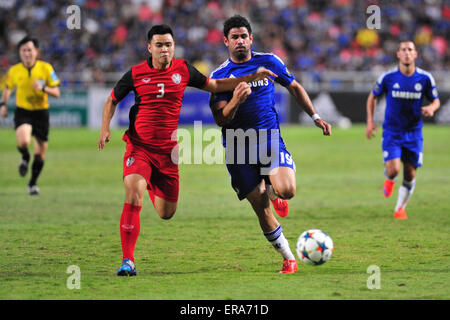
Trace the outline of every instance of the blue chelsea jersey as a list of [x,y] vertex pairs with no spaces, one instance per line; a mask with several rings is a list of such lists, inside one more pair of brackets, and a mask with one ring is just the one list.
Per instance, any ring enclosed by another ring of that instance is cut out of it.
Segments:
[[398,66],[380,76],[372,92],[375,97],[380,97],[383,93],[386,94],[386,105],[385,118],[383,124],[383,129],[394,131],[401,131],[421,129],[423,125],[421,114],[422,101],[424,96],[430,101],[438,98],[438,94],[433,76],[429,73],[417,67],[412,76],[407,76],[401,73]]
[[[279,120],[278,113],[275,107],[275,101],[274,97],[275,89],[275,84],[267,78],[263,80],[255,81],[249,83],[252,93],[247,97],[246,101],[239,106],[234,118],[230,123],[226,125],[223,129],[234,129],[241,128],[245,130],[250,128],[259,129],[279,129]],[[258,68],[262,66],[274,72],[278,77],[273,80],[278,83],[286,87],[290,85],[295,78],[287,69],[283,62],[276,55],[269,53],[264,53],[252,52],[250,61],[242,63],[235,63],[229,59],[211,73],[210,78],[217,79],[243,76],[255,72]],[[214,104],[220,101],[230,101],[234,92],[229,92],[211,94],[210,104]]]

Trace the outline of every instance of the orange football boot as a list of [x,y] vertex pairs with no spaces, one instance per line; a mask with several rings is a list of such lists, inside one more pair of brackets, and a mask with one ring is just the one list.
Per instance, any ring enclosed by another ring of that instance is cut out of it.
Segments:
[[276,213],[281,217],[286,217],[288,214],[289,210],[289,206],[287,200],[282,199],[278,197],[274,200],[271,200],[272,203]]
[[383,193],[384,197],[389,198],[393,193],[395,182],[394,180],[385,179],[383,189]]
[[394,218],[397,219],[408,219],[406,212],[404,208],[399,208],[398,210],[394,212]]

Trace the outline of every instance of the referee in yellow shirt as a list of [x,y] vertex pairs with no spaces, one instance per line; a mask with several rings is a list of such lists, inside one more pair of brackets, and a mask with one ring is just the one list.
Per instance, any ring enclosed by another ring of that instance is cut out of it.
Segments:
[[31,142],[31,137],[34,136],[34,159],[31,168],[31,177],[28,183],[28,191],[30,195],[39,195],[39,189],[36,182],[43,168],[45,156],[48,145],[49,122],[48,101],[48,95],[56,97],[60,97],[60,91],[58,86],[60,82],[52,66],[49,63],[38,60],[39,50],[38,40],[27,36],[18,43],[18,49],[21,62],[11,67],[7,74],[6,85],[0,103],[0,113],[3,120],[8,114],[6,103],[13,89],[17,87],[16,98],[16,107],[14,115],[14,120],[17,143],[17,147],[22,156],[19,166],[19,175],[24,176],[27,174],[30,157],[28,147]]

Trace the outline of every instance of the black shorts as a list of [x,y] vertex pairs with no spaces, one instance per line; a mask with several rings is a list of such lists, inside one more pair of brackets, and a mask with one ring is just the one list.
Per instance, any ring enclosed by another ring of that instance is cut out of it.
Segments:
[[48,141],[49,127],[50,127],[49,122],[49,113],[48,109],[40,110],[36,110],[32,111],[17,107],[14,114],[14,119],[15,129],[17,129],[20,125],[25,124],[30,124],[32,127],[32,135],[41,141]]

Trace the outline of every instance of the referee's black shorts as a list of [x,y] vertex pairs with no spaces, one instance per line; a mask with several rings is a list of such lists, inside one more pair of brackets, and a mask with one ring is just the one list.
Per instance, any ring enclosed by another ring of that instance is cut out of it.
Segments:
[[14,119],[15,129],[17,129],[20,125],[25,124],[30,124],[32,127],[32,135],[41,141],[48,141],[49,127],[50,127],[49,122],[49,113],[48,109],[30,111],[19,107],[16,107],[14,115]]

